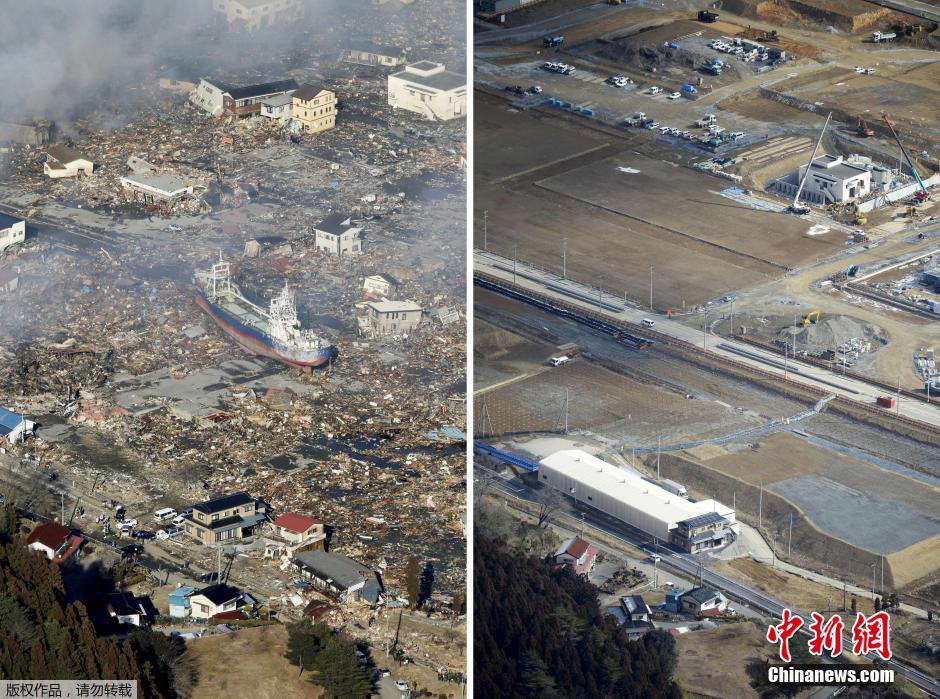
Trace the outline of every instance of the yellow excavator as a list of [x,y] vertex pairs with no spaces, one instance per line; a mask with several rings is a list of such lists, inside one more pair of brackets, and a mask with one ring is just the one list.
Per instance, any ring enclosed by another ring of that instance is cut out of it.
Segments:
[[819,322],[821,312],[818,310],[813,310],[808,313],[801,318],[800,324],[804,326],[811,324],[815,324]]

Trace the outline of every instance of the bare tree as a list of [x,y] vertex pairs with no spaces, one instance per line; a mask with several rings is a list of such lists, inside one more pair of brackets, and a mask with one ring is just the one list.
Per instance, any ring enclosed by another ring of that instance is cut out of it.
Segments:
[[539,503],[537,522],[538,527],[543,527],[547,525],[548,521],[554,513],[565,508],[565,502],[563,496],[557,491],[553,489],[547,489],[542,492]]

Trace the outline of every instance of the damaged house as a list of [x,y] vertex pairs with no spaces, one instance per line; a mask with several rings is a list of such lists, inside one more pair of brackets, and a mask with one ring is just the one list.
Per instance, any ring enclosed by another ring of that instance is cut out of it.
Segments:
[[389,335],[398,335],[409,334],[422,322],[423,310],[420,305],[412,301],[380,301],[368,303],[368,320],[370,331],[373,337]]
[[168,204],[193,195],[194,191],[194,186],[175,176],[164,174],[151,174],[131,174],[121,177],[120,181],[124,189],[128,191],[134,201],[147,205],[153,205]]
[[396,296],[398,286],[398,282],[388,274],[381,273],[366,277],[363,282],[363,292],[370,297],[392,299]]
[[260,115],[263,102],[282,95],[291,95],[298,87],[298,83],[292,79],[283,80],[240,87],[231,86],[220,82],[214,82],[203,78],[190,96],[190,102],[213,116],[234,116],[240,118],[246,118]]
[[326,536],[325,525],[323,521],[295,513],[281,513],[271,524],[269,528],[270,532],[265,537],[265,556],[270,558],[283,554],[290,556],[297,550],[323,549]]
[[0,251],[10,246],[24,241],[26,232],[26,220],[0,213]]
[[334,214],[324,219],[314,227],[315,239],[315,245],[317,249],[332,255],[340,256],[350,254],[357,254],[361,252],[361,243],[360,236],[362,229],[351,224],[351,217],[341,214]]
[[405,52],[402,48],[381,45],[366,41],[350,42],[349,47],[344,50],[342,56],[342,61],[360,65],[386,67],[396,67],[404,64],[406,59]]
[[66,146],[57,144],[50,146],[47,150],[47,156],[44,165],[44,173],[49,177],[54,179],[66,177],[76,177],[80,174],[89,175],[93,174],[94,163],[75,150]]
[[309,84],[305,84],[292,93],[292,116],[301,126],[303,133],[318,133],[334,127],[336,118],[336,96],[334,92]]
[[231,29],[238,31],[252,32],[269,27],[291,23],[302,19],[304,15],[304,5],[303,0],[212,0],[212,9],[223,16]]
[[297,553],[291,561],[302,579],[311,582],[314,588],[341,602],[361,602],[378,603],[383,589],[376,573],[367,566],[343,555],[318,551]]
[[421,61],[406,66],[404,70],[388,75],[388,104],[395,108],[399,108],[418,113],[432,120],[448,120],[464,116],[466,112],[467,88],[465,76],[445,70],[444,64],[427,61]]

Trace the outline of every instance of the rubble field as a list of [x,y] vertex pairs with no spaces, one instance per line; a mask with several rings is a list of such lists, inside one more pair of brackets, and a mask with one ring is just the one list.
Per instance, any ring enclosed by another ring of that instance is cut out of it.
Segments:
[[[328,548],[378,570],[391,604],[405,600],[404,569],[409,555],[434,571],[426,613],[433,620],[465,584],[465,319],[466,123],[432,122],[388,106],[386,72],[337,60],[347,41],[380,26],[384,41],[407,47],[410,57],[463,65],[463,11],[459,2],[418,4],[341,13],[324,20],[325,38],[291,54],[217,76],[236,85],[259,81],[271,75],[319,84],[339,94],[340,106],[335,129],[302,136],[260,117],[241,120],[211,117],[186,101],[186,95],[162,88],[158,71],[136,88],[135,110],[119,121],[103,106],[60,124],[61,138],[96,164],[93,176],[49,180],[43,173],[43,148],[22,146],[11,149],[0,177],[1,210],[28,218],[26,242],[0,252],[0,266],[17,274],[18,288],[0,295],[0,404],[37,422],[35,437],[7,449],[0,463],[0,487],[44,516],[61,517],[108,546],[126,545],[108,526],[116,503],[151,530],[155,508],[178,508],[243,489],[279,513],[296,512],[324,520],[330,533]],[[194,301],[193,273],[210,267],[221,257],[233,264],[233,276],[247,297],[263,308],[287,284],[294,294],[301,325],[338,348],[338,359],[310,373],[243,352]],[[231,581],[258,598],[283,605],[285,618],[297,617],[318,592],[289,590],[294,575],[278,561],[265,560],[261,535],[237,544]],[[379,273],[395,278],[397,299],[416,301],[426,312],[422,324],[408,335],[374,336],[361,330],[365,305],[364,278]],[[119,181],[136,159],[194,184],[194,195],[151,207],[129,199]],[[185,539],[145,543],[146,561],[191,583],[200,572],[216,570],[216,551]],[[344,213],[363,229],[361,255],[331,256],[316,248],[314,226],[331,214]],[[432,633],[413,640],[410,652],[462,673],[462,656],[436,648]],[[337,613],[340,624],[367,627],[370,609],[351,604]]]

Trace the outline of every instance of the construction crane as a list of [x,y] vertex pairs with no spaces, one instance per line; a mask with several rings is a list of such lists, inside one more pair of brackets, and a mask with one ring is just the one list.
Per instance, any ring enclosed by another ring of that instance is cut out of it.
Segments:
[[888,118],[887,114],[883,114],[882,119],[895,139],[921,190],[915,194],[915,198],[921,202],[926,201],[929,197],[929,193],[916,168],[894,127]]
[[864,118],[859,114],[857,117],[857,135],[860,137],[869,137],[874,136],[874,132],[869,126]]
[[792,204],[788,208],[789,212],[799,215],[809,213],[809,207],[799,206],[799,197],[811,170],[815,155],[820,145],[826,129],[831,121],[831,112],[830,111],[823,126],[818,139],[814,147],[804,174],[800,182]]

